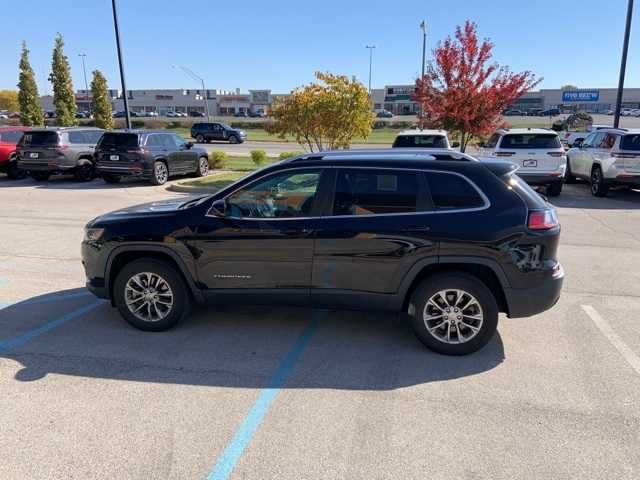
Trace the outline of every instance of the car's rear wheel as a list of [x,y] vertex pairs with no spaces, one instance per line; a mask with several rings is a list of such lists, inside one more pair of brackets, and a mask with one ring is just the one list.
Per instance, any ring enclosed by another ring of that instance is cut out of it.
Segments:
[[86,163],[76,167],[74,174],[75,179],[79,181],[85,182],[93,180],[95,177],[95,170],[94,166],[90,163]]
[[547,195],[551,197],[555,197],[559,196],[561,192],[563,187],[563,183],[561,182],[558,182],[547,185],[546,190]]
[[430,349],[446,355],[464,355],[472,353],[486,345],[496,332],[498,317],[498,308],[496,300],[490,289],[476,277],[463,273],[446,273],[435,275],[426,279],[415,289],[411,297],[409,308],[409,318],[414,331],[418,338]]
[[168,173],[168,169],[166,163],[162,161],[155,161],[151,178],[151,183],[154,185],[162,185],[167,182],[169,176]]
[[565,183],[569,184],[573,184],[576,183],[577,179],[576,178],[572,173],[570,159],[567,155],[567,160],[565,178]]
[[48,181],[51,175],[49,172],[41,172],[35,171],[37,172],[31,172],[30,175],[34,180],[39,181]]
[[26,172],[18,167],[17,160],[14,154],[9,160],[9,163],[7,169],[7,175],[9,179],[14,180],[22,179],[26,177]]
[[233,144],[237,144],[239,141],[237,136],[235,135],[231,135],[229,138],[229,143]]
[[105,174],[102,174],[102,177],[105,182],[106,183],[111,184],[115,184],[120,182],[121,178],[121,176],[113,174]]
[[163,331],[172,327],[187,316],[190,310],[191,300],[183,278],[177,270],[169,264],[163,261],[154,259],[140,259],[127,264],[118,274],[114,283],[113,292],[113,300],[123,318],[136,328],[147,331]]
[[591,176],[591,192],[593,196],[600,197],[604,197],[607,195],[609,188],[605,183],[601,168],[599,165],[595,165],[592,169]]
[[197,134],[199,135],[196,135],[195,139],[197,143],[204,143],[205,140],[203,135],[201,134]]
[[197,177],[201,177],[206,176],[209,172],[209,162],[207,157],[203,156],[198,159],[198,166],[194,174]]

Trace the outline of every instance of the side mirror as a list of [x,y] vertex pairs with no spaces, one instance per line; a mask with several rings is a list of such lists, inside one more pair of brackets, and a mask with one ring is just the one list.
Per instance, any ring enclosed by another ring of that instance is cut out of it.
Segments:
[[454,148],[459,148],[460,146],[460,142],[455,141],[451,143],[451,147]]
[[222,218],[226,216],[226,203],[224,199],[220,199],[213,202],[210,209],[210,213],[214,216]]
[[194,145],[194,143],[189,141],[185,143],[185,148],[187,149],[191,149]]

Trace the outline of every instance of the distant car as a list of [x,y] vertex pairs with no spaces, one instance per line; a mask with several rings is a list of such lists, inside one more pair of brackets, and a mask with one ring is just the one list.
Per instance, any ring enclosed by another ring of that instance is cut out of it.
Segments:
[[54,111],[46,111],[44,114],[45,118],[49,118],[49,119],[57,117],[56,116],[56,112]]
[[189,116],[192,117],[199,117],[201,118],[206,116],[205,113],[193,110],[189,112]]
[[544,110],[543,109],[540,113],[540,116],[556,116],[560,114],[560,110],[557,108],[552,108]]
[[376,113],[376,117],[379,118],[391,118],[394,116],[393,113],[387,110],[381,110]]
[[9,119],[9,115],[5,113],[0,113],[0,119]]
[[523,114],[524,113],[520,110],[514,109],[508,109],[510,110],[506,110],[503,114],[505,116],[522,116]]
[[47,181],[52,174],[73,174],[78,181],[91,181],[95,176],[94,151],[96,144],[102,135],[104,130],[96,128],[36,128],[25,132],[17,146],[18,168],[28,172],[35,181]]
[[481,145],[478,157],[481,161],[491,161],[502,160],[516,164],[519,168],[516,174],[529,184],[546,187],[547,195],[552,196],[560,195],[564,181],[566,166],[566,156],[557,132],[545,129],[519,128],[512,129],[500,129],[486,143]]
[[578,145],[567,152],[567,164],[566,183],[572,183],[577,178],[585,179],[591,183],[591,192],[594,196],[601,197],[606,196],[610,188],[616,186],[627,186],[633,188],[640,188],[640,129],[621,129],[607,128],[592,132]]
[[527,111],[527,116],[541,116],[543,111],[543,109],[537,108],[535,109],[531,109]]
[[252,118],[261,118],[265,117],[265,115],[263,111],[252,111],[247,115]]
[[150,111],[146,112],[148,117],[158,117],[158,113],[155,111]]
[[171,118],[175,118],[180,116],[176,113],[178,112],[168,111],[165,114],[166,117]]
[[246,112],[244,111],[239,111],[234,114],[234,117],[239,117],[246,118],[248,116]]
[[176,112],[176,116],[181,118],[185,118],[187,117],[187,113],[183,112]]
[[96,165],[97,170],[106,183],[118,183],[123,176],[130,176],[148,180],[154,185],[163,185],[172,175],[191,174],[200,177],[208,174],[209,168],[207,151],[201,148],[194,147],[192,142],[187,142],[179,135],[162,131],[134,130],[123,130],[106,132],[96,147],[95,153]]
[[246,139],[246,134],[243,130],[230,127],[231,126],[221,123],[202,122],[204,123],[194,123],[191,129],[191,137],[195,139],[197,143],[203,143],[211,141],[227,141],[232,144],[239,143],[243,143]]
[[0,172],[6,173],[9,179],[14,180],[24,178],[27,173],[23,170],[19,169],[18,164],[16,151],[17,145],[24,132],[30,129],[27,127],[21,127],[13,126],[11,127],[0,127]]
[[396,136],[392,146],[394,148],[415,148],[438,149],[449,149],[450,147],[447,132],[443,130],[429,130],[411,129],[402,131]]
[[75,117],[78,119],[87,119],[91,117],[91,113],[87,111],[77,111]]

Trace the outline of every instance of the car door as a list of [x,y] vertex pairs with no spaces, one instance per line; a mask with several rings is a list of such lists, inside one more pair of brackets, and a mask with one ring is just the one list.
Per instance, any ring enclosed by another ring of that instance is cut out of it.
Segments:
[[570,163],[571,169],[573,174],[580,177],[584,177],[585,166],[584,165],[587,161],[586,157],[589,153],[589,151],[592,147],[592,141],[596,134],[595,132],[586,136],[579,148],[574,147],[570,156]]
[[180,171],[183,173],[191,173],[197,170],[198,153],[187,146],[186,140],[178,134],[170,134],[176,146],[177,152],[177,157],[180,163]]
[[593,164],[600,144],[604,137],[604,133],[600,132],[593,132],[586,137],[583,143],[583,148],[581,148],[582,154],[580,157],[578,174],[584,178],[590,178],[591,170]]
[[[255,301],[259,303],[275,298],[290,304],[308,303],[314,240],[322,195],[320,186],[324,179],[323,170],[319,168],[297,168],[268,174],[241,187],[224,198],[216,201],[216,205],[199,225],[196,237],[191,246],[197,260],[197,274],[200,283],[219,299],[233,299],[239,294],[244,302]],[[246,291],[251,291],[253,295],[247,296]]]
[[212,139],[217,141],[224,140],[224,130],[221,124],[217,123],[213,123],[212,125],[211,123],[211,137]]
[[437,262],[437,243],[431,239],[428,213],[429,208],[428,195],[424,176],[421,171],[386,168],[333,168],[334,183],[333,194],[316,234],[313,264],[311,299],[316,306],[328,306],[359,307],[364,302],[385,308],[399,288],[406,272],[418,261]]
[[162,134],[157,134],[159,142],[162,147],[162,151],[166,159],[169,172],[169,175],[174,175],[184,173],[184,162],[182,158],[181,153],[178,149],[172,134]]

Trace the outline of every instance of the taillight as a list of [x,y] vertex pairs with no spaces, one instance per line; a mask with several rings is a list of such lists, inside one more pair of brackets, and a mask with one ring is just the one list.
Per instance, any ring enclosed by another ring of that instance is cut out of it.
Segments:
[[550,209],[531,211],[529,212],[528,223],[528,228],[532,230],[547,230],[552,229],[559,226],[559,222],[555,210],[550,208]]
[[135,154],[148,154],[149,152],[149,150],[145,148],[139,147],[140,148],[131,149],[127,150],[126,153]]
[[497,151],[496,153],[495,151],[495,156],[500,157],[509,157],[515,155],[515,152],[501,151]]
[[56,147],[60,150],[66,150],[71,146],[68,144],[60,144]]
[[548,155],[552,157],[561,157],[565,155],[564,152],[547,152],[547,156]]

